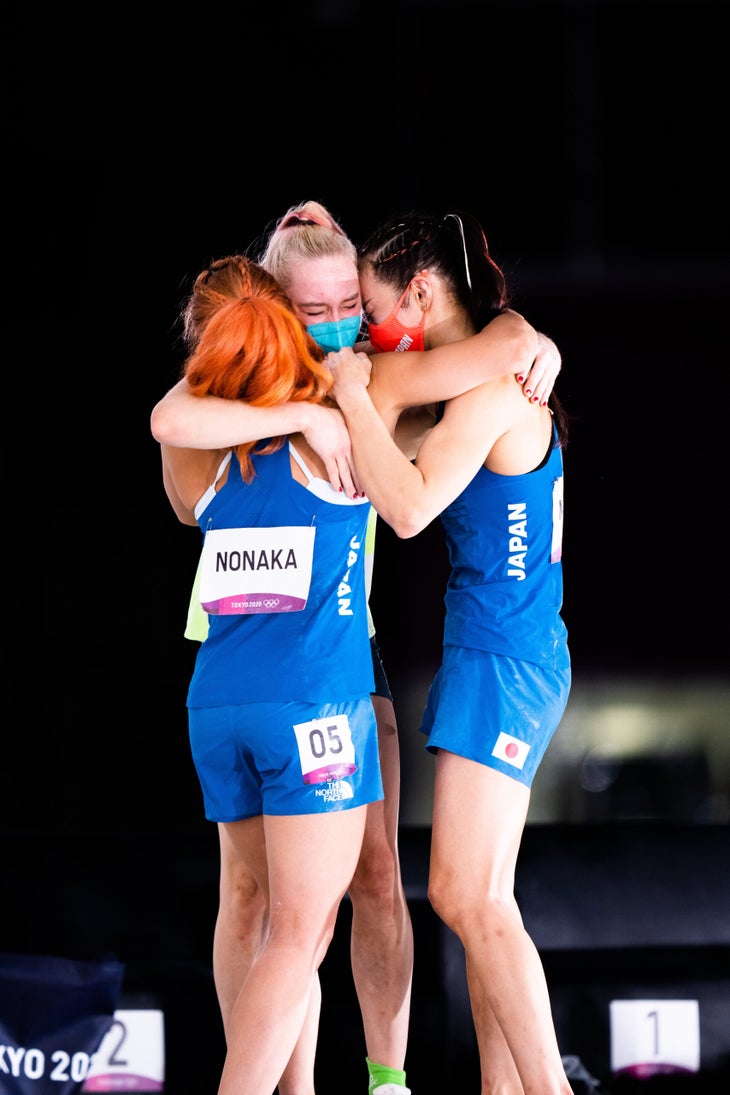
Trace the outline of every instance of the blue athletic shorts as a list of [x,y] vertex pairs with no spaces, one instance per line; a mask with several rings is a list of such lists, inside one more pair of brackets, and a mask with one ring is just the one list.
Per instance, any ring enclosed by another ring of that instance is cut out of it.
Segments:
[[569,663],[560,671],[547,670],[534,664],[473,649],[445,646],[441,666],[430,688],[420,730],[429,737],[425,749],[434,753],[440,748],[488,766],[530,787],[540,762],[565,710],[570,689],[571,673]]
[[188,709],[189,733],[192,755],[203,794],[206,819],[217,822],[228,822],[260,815],[292,815],[326,813],[350,808],[383,799],[376,724],[370,694],[353,701],[331,704],[264,702],[230,706]]

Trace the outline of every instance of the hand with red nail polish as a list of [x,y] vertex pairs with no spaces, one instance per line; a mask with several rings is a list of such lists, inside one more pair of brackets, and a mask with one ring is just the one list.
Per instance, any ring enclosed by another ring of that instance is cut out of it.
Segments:
[[[538,340],[538,351],[531,368],[524,380],[523,394],[532,402],[540,402],[543,406],[547,405],[548,401],[561,367],[561,356],[554,342],[542,333],[536,331]],[[522,383],[522,373],[516,378]]]

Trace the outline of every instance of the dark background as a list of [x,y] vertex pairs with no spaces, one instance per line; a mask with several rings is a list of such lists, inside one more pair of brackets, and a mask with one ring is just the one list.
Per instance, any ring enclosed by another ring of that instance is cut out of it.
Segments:
[[[461,2],[319,3],[197,11],[154,22],[127,8],[87,16],[65,9],[8,17],[7,53],[9,177],[18,186],[7,206],[10,277],[30,261],[8,331],[18,350],[6,364],[6,438],[27,432],[27,443],[6,448],[14,559],[10,592],[22,641],[10,639],[11,750],[0,807],[6,822],[180,827],[201,819],[200,801],[188,754],[184,698],[195,650],[181,634],[199,544],[197,531],[178,525],[162,491],[157,447],[149,432],[149,410],[178,376],[182,361],[176,319],[191,278],[210,258],[252,246],[290,205],[310,197],[324,201],[356,240],[392,211],[419,205],[466,208],[479,217],[513,287],[513,305],[558,342],[564,360],[558,391],[575,418],[566,459],[565,608],[577,681],[594,674],[725,675],[727,670],[726,456],[728,245],[724,4],[701,1]],[[439,523],[413,541],[399,541],[381,524],[372,598],[381,646],[396,695],[403,673],[438,663],[445,563]]]
[[[558,342],[564,363],[557,390],[575,419],[566,455],[565,602],[576,688],[605,679],[685,683],[728,679],[727,372],[728,265],[726,4],[709,0],[394,0],[222,6],[154,14],[151,8],[15,9],[4,16],[5,280],[4,453],[8,563],[3,747],[0,774],[2,950],[92,958],[110,949],[129,965],[131,990],[170,984],[167,1014],[199,992],[213,1048],[222,1052],[208,961],[216,903],[217,852],[189,755],[185,697],[196,648],[182,634],[200,537],[177,522],[162,490],[158,449],[149,432],[149,411],[179,375],[182,362],[176,319],[191,279],[211,258],[252,246],[290,205],[314,197],[329,207],[356,241],[386,215],[413,206],[462,207],[478,216],[513,288],[513,305]],[[380,640],[404,737],[415,733],[405,700],[414,675],[427,680],[439,661],[446,560],[438,523],[403,542],[380,524],[372,602]],[[611,885],[594,892],[611,917]],[[702,909],[718,913],[704,887]]]

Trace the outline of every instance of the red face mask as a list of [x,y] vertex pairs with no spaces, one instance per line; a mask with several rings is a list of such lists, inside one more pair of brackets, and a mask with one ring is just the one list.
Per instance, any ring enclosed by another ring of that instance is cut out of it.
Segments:
[[408,327],[402,324],[396,317],[410,289],[410,283],[385,321],[378,324],[368,323],[368,338],[373,348],[378,352],[425,350],[424,336],[425,320],[425,311],[418,326]]

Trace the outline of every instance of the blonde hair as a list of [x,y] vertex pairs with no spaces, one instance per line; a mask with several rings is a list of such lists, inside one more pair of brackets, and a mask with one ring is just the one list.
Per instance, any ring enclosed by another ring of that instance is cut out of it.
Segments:
[[344,255],[352,260],[354,267],[357,268],[357,251],[355,245],[327,209],[318,202],[310,200],[290,208],[284,216],[280,218],[270,236],[259,261],[286,292],[291,284],[293,266],[298,260],[333,255]]

